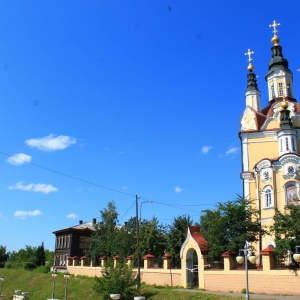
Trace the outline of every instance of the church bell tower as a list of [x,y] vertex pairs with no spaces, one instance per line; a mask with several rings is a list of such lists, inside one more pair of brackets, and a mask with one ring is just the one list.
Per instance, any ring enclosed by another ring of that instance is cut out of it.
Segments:
[[[241,141],[242,167],[241,177],[243,181],[243,191],[244,197],[252,201],[253,205],[261,211],[261,225],[271,226],[276,210],[283,211],[285,206],[290,204],[295,205],[300,205],[299,185],[300,181],[300,158],[299,154],[300,138],[300,106],[294,97],[293,84],[293,74],[289,68],[288,60],[283,56],[282,47],[279,43],[278,31],[279,23],[274,22],[269,26],[273,28],[272,46],[271,51],[272,55],[268,65],[268,71],[265,77],[268,89],[267,105],[261,109],[261,99],[253,64],[252,56],[253,52],[249,49],[247,53],[248,59],[247,89],[245,94],[246,106],[241,119],[239,136]],[[274,246],[274,237],[266,236],[261,241],[257,250],[262,249],[270,245]]]

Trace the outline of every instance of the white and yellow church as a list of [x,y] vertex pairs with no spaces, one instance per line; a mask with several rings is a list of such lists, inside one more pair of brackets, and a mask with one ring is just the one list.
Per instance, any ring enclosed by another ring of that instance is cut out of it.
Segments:
[[[299,194],[300,172],[300,106],[294,97],[293,84],[293,74],[289,68],[287,59],[283,57],[282,47],[279,43],[279,39],[277,35],[279,23],[275,21],[271,25],[274,35],[272,39],[273,47],[271,48],[272,56],[268,65],[268,72],[265,78],[268,86],[268,105],[261,109],[261,100],[252,59],[253,52],[249,49],[247,53],[249,63],[248,68],[246,97],[246,107],[242,115],[239,136],[241,141],[242,163],[242,170],[241,177],[243,181],[243,191],[244,197],[252,200],[256,208],[260,210],[262,225],[270,226],[277,209],[283,211],[285,206],[290,204],[299,205],[300,201]],[[273,236],[265,236],[259,243],[257,250],[266,248],[271,245],[275,246]]]

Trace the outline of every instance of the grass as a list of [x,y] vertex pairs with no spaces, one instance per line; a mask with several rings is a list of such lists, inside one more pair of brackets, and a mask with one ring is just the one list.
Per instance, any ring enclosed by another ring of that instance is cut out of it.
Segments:
[[[27,270],[1,269],[0,274],[3,274],[4,280],[2,290],[5,299],[12,299],[15,290],[19,289],[25,292],[29,292],[29,299],[34,300],[42,300],[51,299],[53,282],[52,280],[51,273],[45,274],[37,273]],[[143,286],[139,295],[145,296],[147,300],[227,300],[234,299],[231,297],[205,294],[197,291],[181,291],[170,287],[152,286]],[[95,282],[93,278],[70,276],[68,283],[68,300],[77,300],[86,299],[90,300],[97,299],[101,299],[94,293],[93,286]],[[55,298],[63,300],[64,296],[66,281],[62,274],[58,274],[55,284]],[[237,299],[244,299],[242,298],[234,298]]]

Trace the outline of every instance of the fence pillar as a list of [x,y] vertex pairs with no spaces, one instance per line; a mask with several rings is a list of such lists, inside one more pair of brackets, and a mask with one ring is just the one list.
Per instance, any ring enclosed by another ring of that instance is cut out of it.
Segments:
[[143,257],[144,263],[144,269],[147,269],[152,267],[153,266],[153,262],[152,259],[156,257],[155,256],[150,254],[148,254]]
[[100,259],[100,265],[101,267],[105,267],[107,260],[107,256],[102,256]]
[[234,260],[234,253],[230,251],[227,251],[223,253],[222,256],[224,259],[224,271],[228,271],[233,269],[234,263],[233,258]]
[[120,256],[114,256],[113,259],[114,263],[114,267],[118,266],[117,265],[117,263],[120,258]]
[[129,255],[128,257],[127,255],[126,261],[127,259],[127,264],[130,268],[132,266],[133,262],[133,255]]
[[165,269],[169,269],[171,268],[172,256],[172,255],[167,253],[162,257],[163,261],[163,268]]
[[272,246],[268,246],[268,247],[260,251],[260,253],[262,256],[262,260],[263,270],[270,270],[274,268],[274,248]]

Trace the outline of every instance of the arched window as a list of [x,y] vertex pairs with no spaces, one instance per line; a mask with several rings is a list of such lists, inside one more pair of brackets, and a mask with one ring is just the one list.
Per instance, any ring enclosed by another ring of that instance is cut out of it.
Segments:
[[268,186],[264,188],[263,193],[264,200],[262,201],[264,201],[263,206],[264,208],[268,208],[273,207],[273,197],[272,188],[269,186]]

